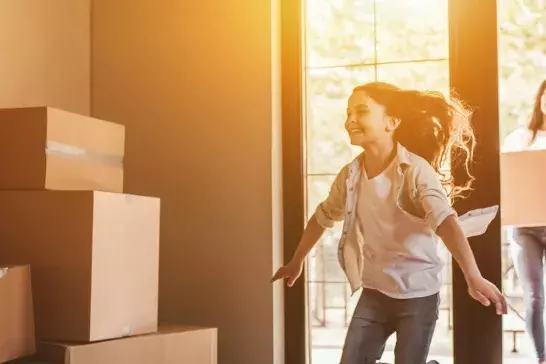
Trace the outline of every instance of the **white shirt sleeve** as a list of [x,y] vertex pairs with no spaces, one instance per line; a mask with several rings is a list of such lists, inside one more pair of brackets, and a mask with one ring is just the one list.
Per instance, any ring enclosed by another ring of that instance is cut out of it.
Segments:
[[332,228],[337,221],[342,221],[344,218],[345,203],[347,195],[346,181],[348,177],[348,166],[345,166],[337,176],[332,184],[328,195],[326,199],[318,205],[315,211],[315,216],[320,227],[326,229]]
[[425,213],[425,218],[433,231],[436,231],[439,225],[448,217],[452,215],[457,215],[454,209],[451,207],[449,199],[445,190],[435,170],[427,162],[423,161],[417,168],[414,168],[415,177],[415,181],[417,189],[417,197],[420,202]]

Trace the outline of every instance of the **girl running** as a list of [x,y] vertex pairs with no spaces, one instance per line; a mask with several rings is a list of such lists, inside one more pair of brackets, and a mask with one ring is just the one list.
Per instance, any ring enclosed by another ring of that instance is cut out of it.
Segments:
[[468,167],[471,161],[475,140],[468,112],[458,103],[446,100],[442,94],[404,90],[386,83],[375,82],[356,87],[349,98],[345,126],[352,144],[363,148],[364,152],[340,171],[332,185],[328,197],[317,208],[306,227],[298,247],[291,261],[277,271],[272,280],[286,279],[291,287],[301,274],[305,258],[318,241],[326,229],[333,227],[335,221],[344,221],[342,236],[339,243],[339,260],[354,294],[361,287],[362,292],[347,332],[340,364],[372,364],[381,358],[386,340],[395,332],[397,336],[395,351],[396,364],[425,364],[438,315],[442,263],[437,253],[437,240],[441,238],[464,273],[470,295],[485,306],[495,305],[498,314],[506,314],[506,302],[497,287],[482,277],[457,215],[449,201],[470,189],[470,182],[464,186],[456,186],[452,180],[441,173],[440,167],[450,154],[462,157],[470,180],[472,180]]

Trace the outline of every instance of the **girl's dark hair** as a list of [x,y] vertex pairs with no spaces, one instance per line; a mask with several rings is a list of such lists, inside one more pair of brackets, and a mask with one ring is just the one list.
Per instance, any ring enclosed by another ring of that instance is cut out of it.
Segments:
[[[381,82],[374,82],[357,87],[353,91],[363,91],[376,102],[384,106],[387,114],[391,117],[399,119],[400,123],[394,134],[396,140],[411,152],[422,157],[435,169],[451,200],[457,197],[461,197],[463,192],[470,190],[474,178],[470,172],[469,166],[472,161],[476,140],[470,121],[471,113],[462,103],[454,98],[448,100],[444,95],[438,92],[424,92],[413,90],[403,90],[393,85]],[[452,165],[463,162],[468,179],[465,185],[459,186],[455,185],[454,180],[450,173],[445,171],[445,163],[451,158]]]
[[538,131],[543,128],[544,120],[544,115],[542,111],[541,105],[541,101],[542,97],[546,90],[546,80],[544,80],[539,87],[536,96],[532,115],[528,125],[528,129],[532,132],[532,136],[530,142],[531,145],[535,141]]

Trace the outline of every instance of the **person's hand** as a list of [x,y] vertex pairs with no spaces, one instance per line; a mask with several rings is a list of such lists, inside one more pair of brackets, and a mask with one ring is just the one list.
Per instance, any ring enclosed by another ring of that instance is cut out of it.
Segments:
[[495,305],[497,314],[501,315],[503,314],[507,314],[507,304],[505,298],[496,286],[484,278],[480,276],[475,278],[471,278],[467,280],[468,286],[468,291],[471,296],[480,303],[485,306],[490,306],[492,302]]
[[287,279],[287,286],[292,287],[297,279],[299,278],[303,270],[303,261],[296,260],[292,259],[288,264],[278,269],[278,270],[274,275],[271,280],[272,283],[278,280],[283,279]]

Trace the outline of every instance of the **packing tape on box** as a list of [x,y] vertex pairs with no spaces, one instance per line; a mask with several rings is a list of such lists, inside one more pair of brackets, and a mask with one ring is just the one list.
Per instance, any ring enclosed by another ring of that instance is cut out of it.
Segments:
[[122,331],[122,335],[125,337],[133,336],[132,335],[133,330],[132,330],[131,326],[126,326],[124,327],[123,327]]
[[80,159],[81,159],[96,163],[112,165],[112,166],[121,167],[123,166],[123,156],[114,156],[103,154],[90,152],[82,148],[63,143],[48,141],[46,145],[46,155],[50,155]]
[[0,279],[4,277],[3,276],[7,274],[8,270],[8,268],[0,268]]

